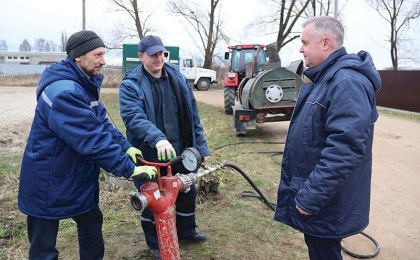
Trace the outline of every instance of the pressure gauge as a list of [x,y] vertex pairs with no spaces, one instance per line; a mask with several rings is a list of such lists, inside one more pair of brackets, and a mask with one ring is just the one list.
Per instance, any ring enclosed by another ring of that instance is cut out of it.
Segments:
[[190,147],[188,148],[186,148],[181,155],[182,161],[182,163],[185,169],[190,172],[194,172],[198,170],[200,167],[202,163],[202,157],[198,150],[196,148]]

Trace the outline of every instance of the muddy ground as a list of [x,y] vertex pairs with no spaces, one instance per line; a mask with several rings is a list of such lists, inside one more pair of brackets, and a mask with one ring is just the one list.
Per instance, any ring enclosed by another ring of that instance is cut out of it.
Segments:
[[[411,260],[420,259],[420,209],[419,205],[420,189],[420,122],[388,115],[381,113],[375,129],[373,153],[373,172],[371,210],[370,223],[365,232],[375,238],[381,246],[380,254],[374,259],[383,260],[391,260],[398,259]],[[24,147],[31,123],[36,102],[34,88],[0,87],[0,155],[4,153],[20,153]],[[223,90],[211,90],[207,91],[194,91],[197,100],[217,106],[223,106]],[[360,235],[346,239],[346,246],[356,252],[365,253],[370,253],[373,249],[367,240]],[[277,123],[267,123],[255,131],[267,131],[280,140],[284,140],[289,122],[279,122]],[[104,89],[103,91],[115,91],[117,89]],[[353,259],[347,255],[344,255],[345,259]]]

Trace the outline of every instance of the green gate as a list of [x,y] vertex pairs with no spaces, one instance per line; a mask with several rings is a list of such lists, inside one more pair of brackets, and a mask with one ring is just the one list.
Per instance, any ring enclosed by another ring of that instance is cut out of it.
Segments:
[[[138,44],[123,44],[123,59],[122,66],[123,74],[135,68],[140,62],[140,60],[138,56]],[[165,57],[165,62],[168,62],[174,64],[179,65],[179,47],[171,46],[163,46],[166,48],[167,52],[164,53]]]

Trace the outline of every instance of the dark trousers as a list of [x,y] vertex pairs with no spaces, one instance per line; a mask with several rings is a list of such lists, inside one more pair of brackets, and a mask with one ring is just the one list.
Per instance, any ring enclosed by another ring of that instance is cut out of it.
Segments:
[[[181,238],[186,238],[194,236],[196,233],[196,222],[195,218],[196,200],[196,190],[194,185],[192,185],[191,190],[187,193],[181,192],[179,193],[175,204],[176,208],[176,224],[178,236]],[[149,247],[153,249],[158,249],[158,242],[156,228],[154,221],[153,213],[147,208],[143,212],[141,216],[142,221],[141,222],[142,228],[145,236],[146,242]]]
[[[99,208],[96,209],[86,214],[74,217],[73,218],[77,225],[79,248],[79,255],[81,260],[94,260],[103,259],[104,253],[104,242],[102,232],[103,215]],[[36,218],[28,216],[27,221],[28,236],[30,244],[29,253],[29,259],[33,260],[37,259],[41,260],[58,259],[59,252],[56,248],[56,243],[59,226],[59,220],[48,220]]]
[[342,260],[341,249],[341,244],[342,238],[332,239],[321,238],[304,234],[305,242],[308,248],[309,256],[311,260]]

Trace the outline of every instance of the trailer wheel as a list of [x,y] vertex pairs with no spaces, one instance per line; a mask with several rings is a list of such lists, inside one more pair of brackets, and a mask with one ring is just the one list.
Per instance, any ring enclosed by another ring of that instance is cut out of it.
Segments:
[[232,106],[236,105],[235,104],[235,100],[236,94],[235,95],[236,89],[233,87],[226,87],[225,85],[224,90],[224,106],[225,114],[233,114]]
[[207,78],[200,78],[197,83],[197,84],[196,88],[201,91],[205,91],[209,89],[211,84],[209,79]]

